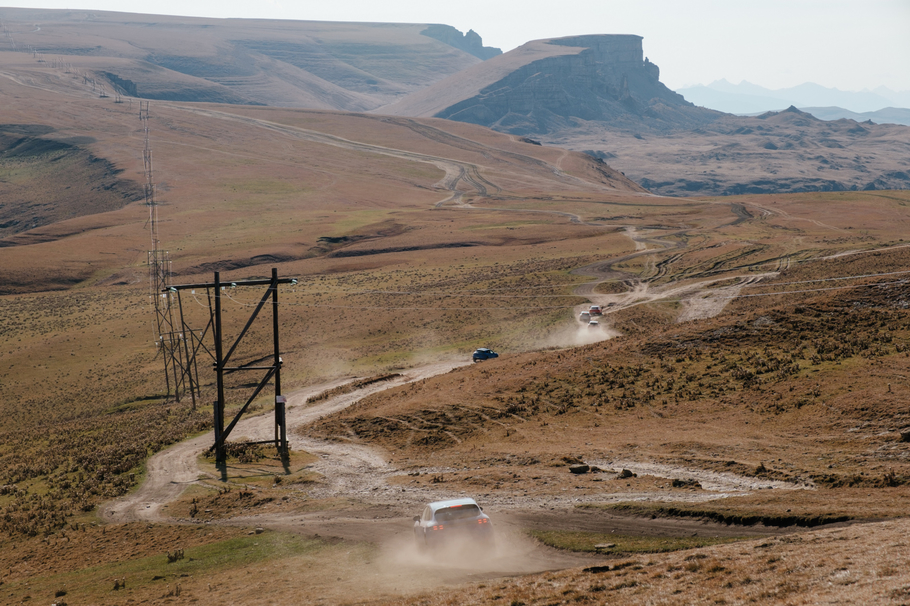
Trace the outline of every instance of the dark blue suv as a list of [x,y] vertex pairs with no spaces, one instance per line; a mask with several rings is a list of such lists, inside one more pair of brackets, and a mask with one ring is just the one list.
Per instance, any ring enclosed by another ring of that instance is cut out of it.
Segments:
[[474,352],[472,357],[474,362],[486,360],[499,357],[498,354],[491,350],[487,348],[479,348]]

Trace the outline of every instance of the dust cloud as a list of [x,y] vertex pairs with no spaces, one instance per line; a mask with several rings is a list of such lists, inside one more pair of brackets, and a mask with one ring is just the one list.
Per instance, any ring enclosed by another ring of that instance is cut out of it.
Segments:
[[[412,589],[429,589],[437,586],[512,575],[527,574],[565,567],[559,557],[522,533],[506,528],[496,528],[495,533],[495,545],[491,547],[480,544],[467,537],[459,541],[453,541],[441,550],[419,550],[410,531],[404,532],[382,544],[376,564],[378,576],[396,584],[399,589],[407,585]],[[409,580],[406,584],[401,574],[404,570]]]
[[605,316],[598,325],[594,326],[576,321],[570,325],[560,329],[550,335],[543,344],[541,348],[551,348],[574,347],[591,344],[620,336],[622,333],[608,325]]

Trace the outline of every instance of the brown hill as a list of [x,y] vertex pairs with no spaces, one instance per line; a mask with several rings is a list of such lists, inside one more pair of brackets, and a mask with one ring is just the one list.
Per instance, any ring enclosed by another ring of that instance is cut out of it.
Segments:
[[144,195],[136,183],[119,177],[121,171],[105,160],[95,156],[82,147],[95,141],[90,137],[54,138],[54,128],[44,125],[12,124],[0,126],[0,239],[0,247],[36,241],[27,235],[20,239],[9,237],[15,234],[40,228],[69,219],[118,209],[138,200]]
[[640,36],[581,36],[532,42],[506,54],[474,66],[375,111],[400,115],[432,116],[486,125],[496,130],[521,135],[566,148],[587,152],[612,164],[656,194],[692,196],[811,191],[833,191],[910,188],[910,175],[903,165],[910,142],[910,128],[894,125],[859,124],[851,120],[824,122],[796,109],[750,118],[724,114],[693,106],[661,84],[657,67],[642,57]]
[[[428,236],[394,214],[482,202],[535,199],[554,195],[591,197],[643,191],[640,187],[590,156],[536,145],[478,127],[449,121],[409,119],[312,111],[154,103],[149,128],[163,224],[162,231],[182,251],[172,267],[178,275],[332,255],[337,258],[457,246],[495,246],[524,239],[547,239],[553,235],[480,232]],[[49,68],[24,53],[0,54],[17,79],[0,81],[9,102],[4,108],[5,132],[32,132],[32,137],[6,135],[0,169],[13,176],[0,182],[1,199],[15,202],[3,207],[2,291],[17,292],[66,287],[90,278],[124,282],[136,281],[137,250],[147,249],[147,210],[139,196],[143,175],[144,123],[138,119],[138,104],[97,97],[82,78],[61,68]],[[323,219],[303,224],[276,246],[272,234],[301,212],[315,213]],[[271,208],[253,221],[234,221],[236,209]],[[349,227],[335,227],[336,219],[351,212],[355,217]],[[232,247],[232,239],[248,239],[249,246]],[[199,229],[222,235],[200,240]],[[100,247],[84,244],[97,238],[105,243]],[[39,150],[60,149],[52,156]],[[86,250],[77,260],[73,249]],[[63,102],[68,111],[55,111]],[[367,169],[376,161],[381,169]]]
[[641,37],[633,35],[593,35],[534,41],[500,56],[472,32],[465,36],[450,26],[181,18],[86,11],[59,11],[0,8],[8,47],[31,55],[36,64],[63,69],[95,92],[143,98],[374,112],[385,115],[444,118],[487,126],[499,131],[588,153],[615,165],[655,193],[663,195],[727,195],[748,192],[836,191],[909,187],[910,181],[900,161],[907,156],[908,129],[892,126],[827,123],[802,116],[796,121],[763,117],[746,119],[696,107],[660,83],[658,67],[642,56]]
[[478,38],[466,41],[454,28],[413,24],[384,24],[189,18],[92,11],[73,11],[2,8],[0,12],[10,49],[36,54],[46,63],[63,62],[83,76],[106,84],[108,92],[149,99],[213,102],[363,111],[382,106],[482,60],[474,54],[488,55],[497,50],[483,47]]

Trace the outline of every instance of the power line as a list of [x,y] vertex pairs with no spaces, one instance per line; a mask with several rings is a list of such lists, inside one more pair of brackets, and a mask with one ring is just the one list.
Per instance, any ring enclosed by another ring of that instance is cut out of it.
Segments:
[[[158,208],[153,172],[152,150],[150,144],[150,102],[140,100],[139,117],[144,129],[143,163],[146,180],[144,186],[145,201],[149,213],[147,223],[151,239],[148,257],[149,279],[157,330],[155,341],[164,362],[166,385],[168,397],[173,393],[177,403],[188,390],[191,395],[194,410],[199,387],[195,366],[191,359],[187,339],[187,328],[183,322],[183,313],[179,298],[170,289],[171,267],[168,252],[160,247]],[[181,325],[178,329],[178,312]]]

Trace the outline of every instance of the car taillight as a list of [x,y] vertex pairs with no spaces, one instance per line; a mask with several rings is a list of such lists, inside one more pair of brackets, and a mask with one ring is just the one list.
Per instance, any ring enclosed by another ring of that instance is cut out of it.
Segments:
[[431,528],[434,530],[443,530],[444,526],[442,525],[435,525]]

